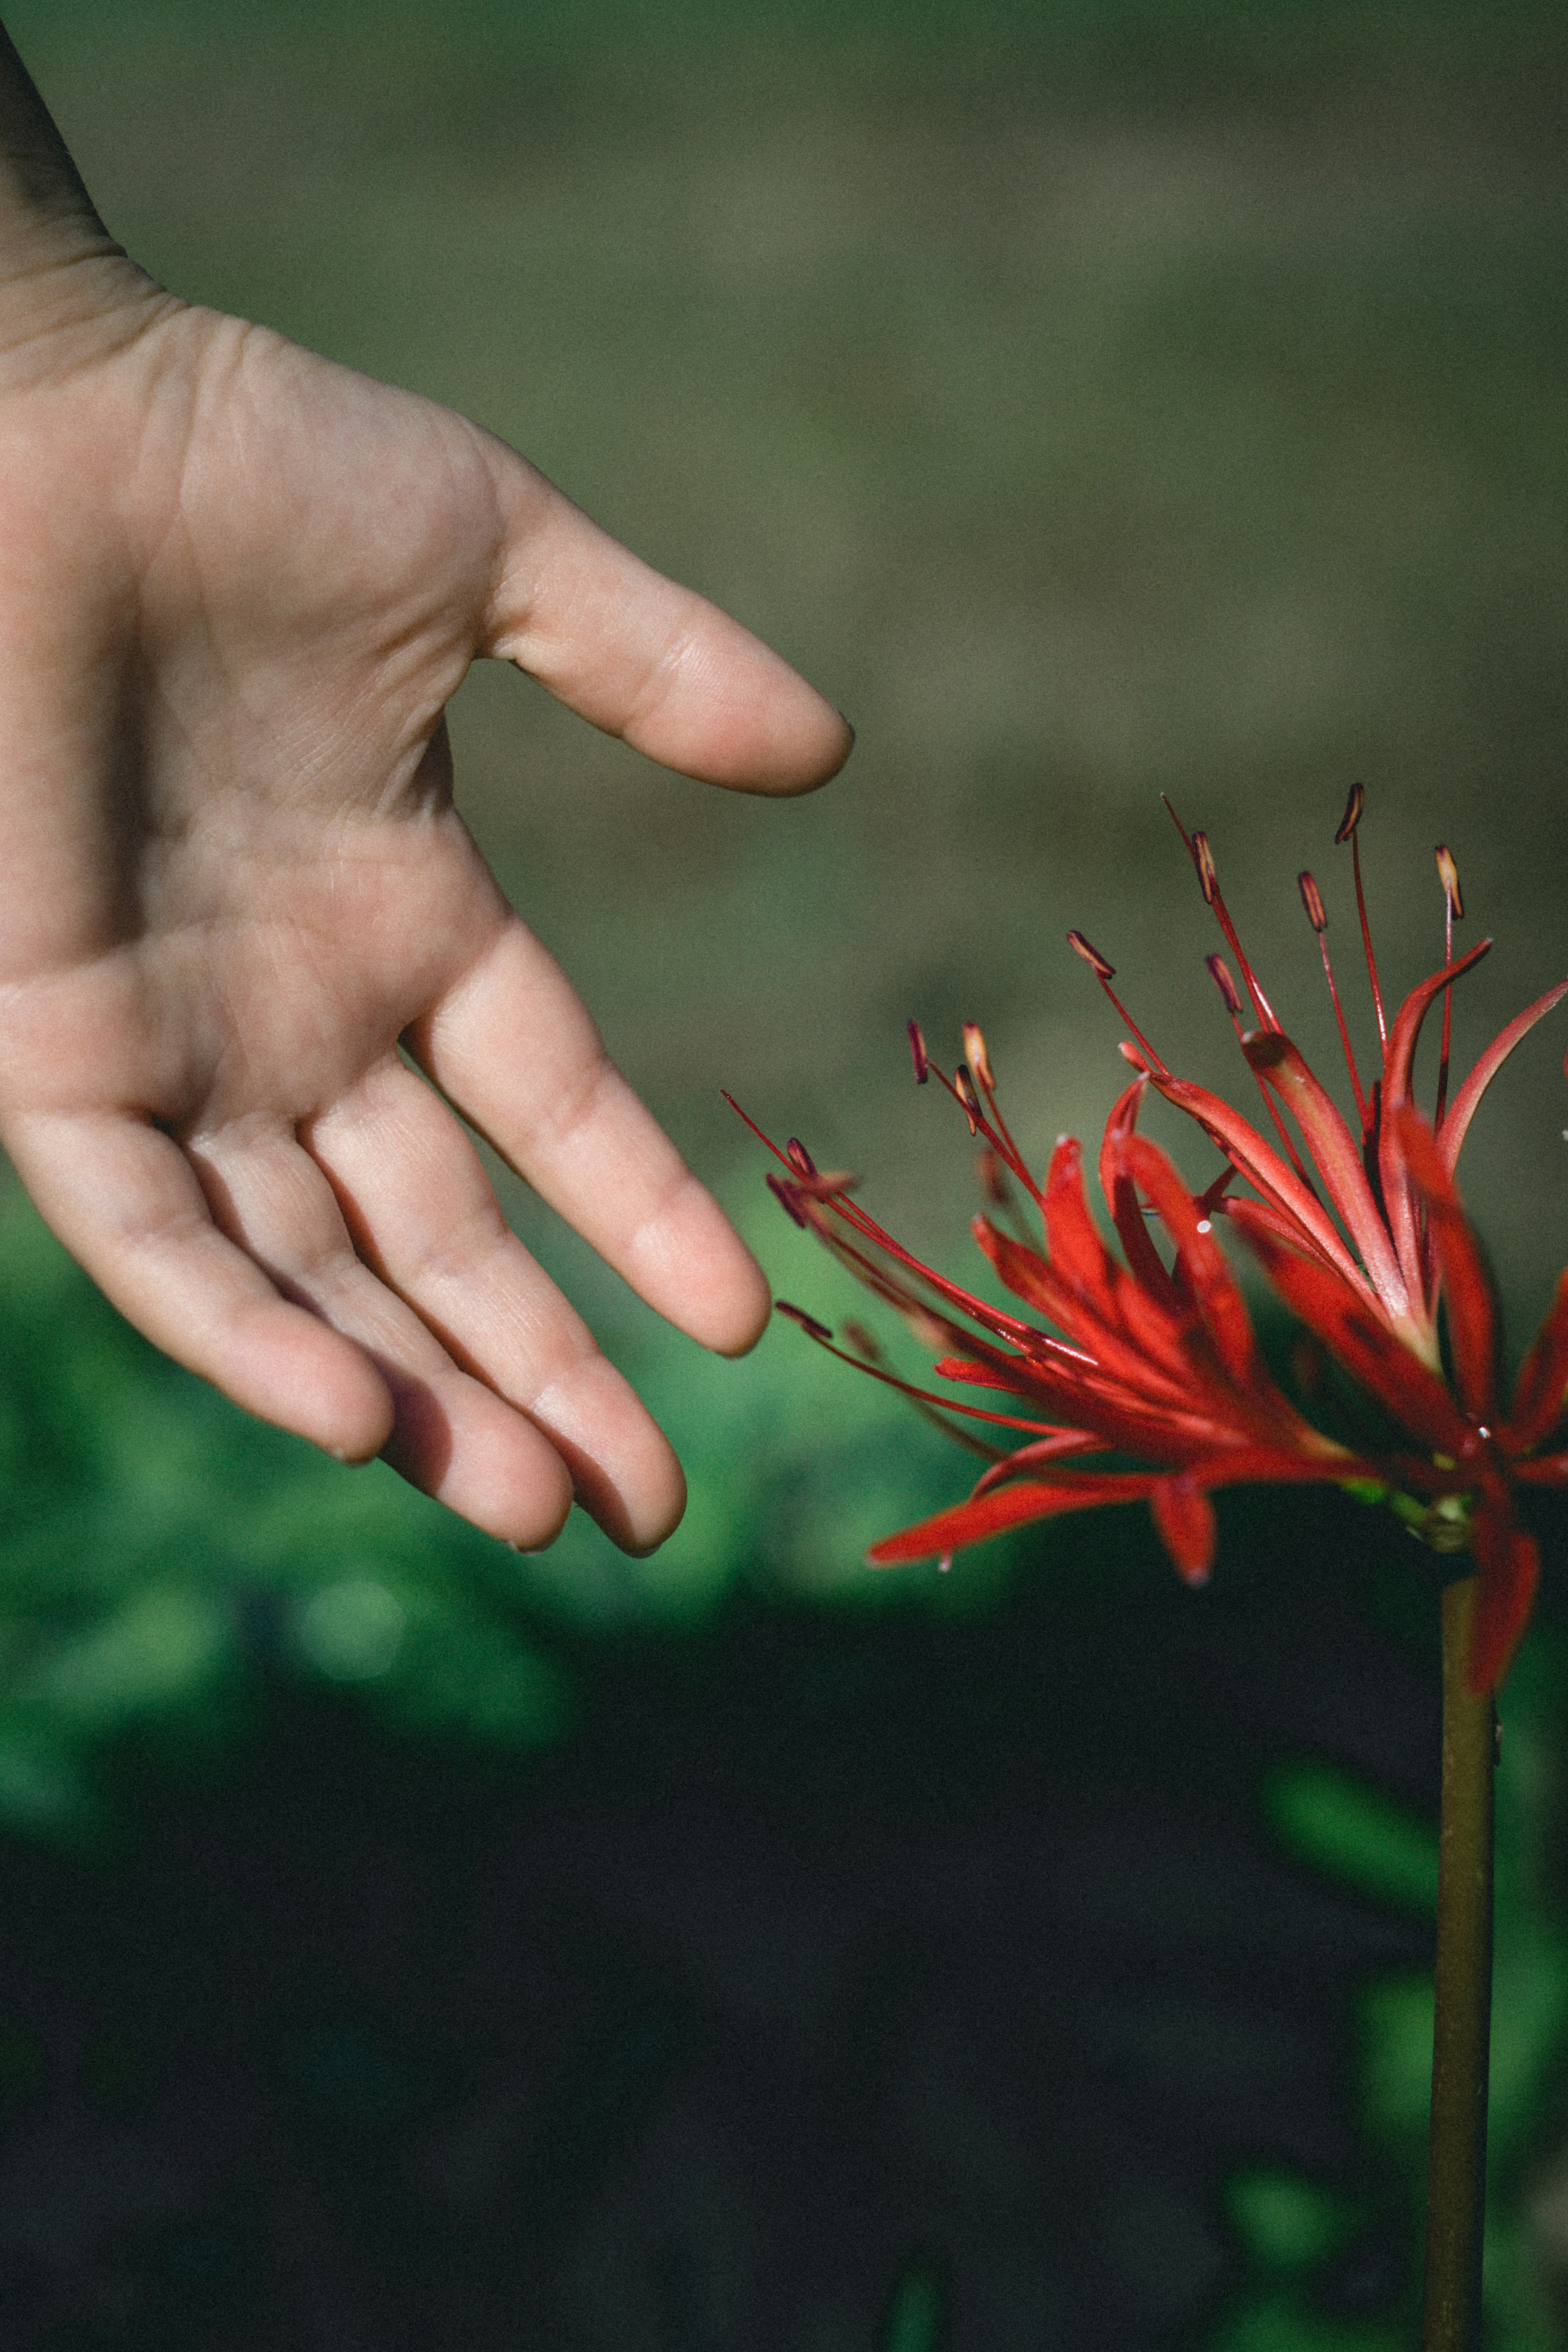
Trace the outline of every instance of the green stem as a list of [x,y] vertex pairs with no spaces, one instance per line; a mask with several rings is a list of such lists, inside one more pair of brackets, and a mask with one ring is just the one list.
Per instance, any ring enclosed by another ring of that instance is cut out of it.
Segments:
[[1495,1710],[1491,1698],[1474,1696],[1468,1685],[1477,1578],[1447,1584],[1442,1592],[1443,1717],[1438,1908],[1423,2352],[1479,2352],[1481,2319],[1481,2280],[1492,1958]]

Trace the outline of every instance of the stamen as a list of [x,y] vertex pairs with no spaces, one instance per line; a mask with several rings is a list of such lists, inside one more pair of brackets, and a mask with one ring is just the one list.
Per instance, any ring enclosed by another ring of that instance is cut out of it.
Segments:
[[[1464,911],[1457,864],[1446,843],[1436,846],[1435,856],[1445,896],[1445,964],[1453,962],[1453,926],[1456,919],[1462,919]],[[1446,1109],[1449,1073],[1451,1035],[1452,984],[1443,992],[1443,1021],[1434,1129],[1441,1128]]]
[[805,1231],[808,1227],[808,1219],[801,1204],[795,1188],[772,1171],[768,1171],[765,1180],[770,1189],[796,1225]]
[[[1457,864],[1447,845],[1438,845],[1435,853],[1439,876],[1445,891],[1449,921],[1463,919],[1464,910]],[[1448,935],[1449,958],[1451,961],[1451,929]]]
[[1243,1002],[1233,976],[1222,955],[1216,951],[1205,957],[1205,963],[1221,994],[1233,1022],[1238,1023],[1243,1010]]
[[1188,834],[1168,796],[1161,797],[1193,860],[1205,903],[1213,908],[1223,932],[1238,962],[1244,981],[1264,1027],[1279,1032],[1281,1026],[1257,979],[1219,888],[1214,856],[1205,833]]
[[832,1329],[804,1310],[783,1299],[775,1300],[775,1311],[792,1320],[811,1337],[821,1341],[831,1342],[833,1338]]
[[786,1144],[786,1155],[792,1167],[801,1177],[813,1177],[818,1172],[809,1154],[798,1139],[791,1138]]
[[1067,934],[1068,942],[1078,955],[1089,964],[1101,981],[1105,982],[1114,977],[1115,968],[1092,945],[1082,932],[1076,929],[1069,929]]
[[930,1068],[923,1034],[918,1023],[911,1018],[907,1024],[913,1061],[916,1082],[923,1086],[928,1082]]
[[1327,917],[1320,889],[1310,871],[1303,870],[1299,876],[1299,887],[1309,921],[1318,936],[1322,962],[1362,1127],[1363,1148],[1370,1139],[1369,1108],[1361,1081],[1326,941]]
[[1192,846],[1202,891],[1206,904],[1213,906],[1217,894],[1217,875],[1212,850],[1205,833],[1199,831],[1194,834]]
[[1359,852],[1359,827],[1365,803],[1365,788],[1358,782],[1351,786],[1345,810],[1334,837],[1336,845],[1342,845],[1347,839],[1351,842],[1357,903],[1366,962],[1382,1047],[1386,1054],[1388,1032],[1366,911]]
[[966,1061],[976,1083],[989,1095],[994,1093],[994,1081],[983,1033],[978,1024],[969,1020],[962,1024]]
[[972,1138],[979,1134],[981,1124],[981,1105],[967,1068],[960,1068],[954,1074],[953,1089],[968,1118]]
[[1168,1066],[1145,1037],[1109,983],[1114,976],[1115,969],[1092,945],[1081,931],[1070,929],[1067,935],[1069,945],[1094,972],[1108,998],[1125,1022],[1152,1065],[1161,1072],[1168,1074]]

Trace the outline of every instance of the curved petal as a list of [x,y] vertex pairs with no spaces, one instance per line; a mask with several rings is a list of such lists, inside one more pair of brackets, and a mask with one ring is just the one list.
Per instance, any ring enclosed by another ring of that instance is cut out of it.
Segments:
[[1457,1387],[1463,1410],[1477,1423],[1489,1425],[1497,1418],[1496,1316],[1490,1279],[1462,1205],[1430,1128],[1414,1106],[1407,1104],[1385,1110],[1394,1156],[1426,1207],[1447,1298],[1447,1325]]
[[1451,1101],[1438,1134],[1438,1144],[1450,1172],[1454,1169],[1469,1124],[1486,1089],[1510,1055],[1538,1021],[1568,996],[1568,979],[1540,997],[1508,1024],[1480,1056]]
[[1194,1586],[1206,1582],[1215,1560],[1218,1531],[1211,1498],[1189,1474],[1178,1474],[1157,1481],[1151,1489],[1149,1502],[1156,1529],[1171,1560],[1184,1581]]
[[1146,1498],[1156,1480],[1155,1474],[1085,1474],[1076,1478],[1007,1486],[942,1511],[871,1547],[866,1557],[873,1566],[890,1566],[942,1555],[1037,1518],[1102,1505]]
[[1363,1163],[1362,1150],[1332,1100],[1284,1031],[1265,1029],[1243,1039],[1243,1049],[1249,1066],[1295,1118],[1311,1160],[1355,1245],[1367,1276],[1392,1317],[1407,1312],[1411,1297]]
[[1173,1314],[1180,1311],[1180,1295],[1150,1237],[1133,1187],[1121,1159],[1121,1147],[1135,1131],[1137,1117],[1149,1079],[1142,1075],[1120,1096],[1106,1121],[1100,1157],[1100,1181],[1134,1279],[1148,1297]]
[[1385,1049],[1382,1087],[1383,1122],[1379,1146],[1379,1170],[1384,1209],[1395,1250],[1412,1298],[1419,1298],[1422,1288],[1420,1255],[1414,1204],[1398,1160],[1389,1112],[1410,1100],[1414,1055],[1423,1021],[1436,998],[1488,952],[1493,941],[1489,938],[1423,982],[1406,996],[1399,1010]]
[[1283,1300],[1401,1424],[1422,1443],[1467,1464],[1477,1456],[1483,1443],[1440,1380],[1384,1324],[1378,1312],[1316,1260],[1279,1243],[1273,1232],[1249,1217],[1247,1202],[1235,1202],[1229,1209]]
[[1530,1618],[1539,1578],[1539,1551],[1533,1538],[1510,1523],[1503,1514],[1481,1510],[1472,1522],[1471,1539],[1480,1574],[1480,1588],[1473,1621],[1468,1677],[1471,1689],[1478,1695],[1495,1693],[1504,1677]]
[[1549,1436],[1568,1406],[1568,1272],[1566,1268],[1557,1281],[1552,1305],[1521,1368],[1515,1389],[1508,1442],[1521,1452],[1528,1452]]
[[1051,1266],[1057,1277],[1081,1294],[1102,1321],[1115,1320],[1112,1261],[1092,1217],[1084,1186],[1081,1147],[1076,1139],[1063,1136],[1051,1154],[1043,1197],[1043,1213]]
[[1551,1486],[1568,1486],[1568,1454],[1557,1454],[1518,1463],[1512,1465],[1512,1475],[1520,1482]]
[[1264,1368],[1243,1296],[1211,1232],[1205,1232],[1188,1189],[1167,1154],[1147,1139],[1131,1136],[1121,1149],[1123,1165],[1154,1208],[1176,1248],[1178,1266],[1189,1296],[1224,1369],[1237,1384],[1268,1402],[1284,1404]]
[[1312,1253],[1350,1284],[1365,1291],[1370,1303],[1374,1295],[1341,1236],[1315,1195],[1233,1108],[1200,1086],[1154,1073],[1151,1081],[1167,1099],[1194,1118],[1238,1171],[1295,1230],[1298,1246]]

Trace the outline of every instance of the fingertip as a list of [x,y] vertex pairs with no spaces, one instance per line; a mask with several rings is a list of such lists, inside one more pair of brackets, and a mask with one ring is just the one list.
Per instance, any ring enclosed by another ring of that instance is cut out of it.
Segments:
[[689,1173],[662,1213],[636,1236],[627,1270],[640,1294],[679,1328],[711,1352],[730,1359],[743,1356],[758,1343],[771,1314],[772,1294],[763,1268],[704,1186]]

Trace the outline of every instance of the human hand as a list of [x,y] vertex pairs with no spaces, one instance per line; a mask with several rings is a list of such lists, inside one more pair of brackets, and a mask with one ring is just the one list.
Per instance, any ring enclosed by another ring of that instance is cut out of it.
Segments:
[[513,660],[582,714],[674,769],[769,793],[809,789],[838,769],[851,739],[837,714],[741,626],[616,546],[510,448],[454,414],[316,358],[269,331],[175,302],[100,240],[0,293],[0,1139],[45,1218],[125,1315],[161,1347],[249,1410],[353,1461],[383,1452],[405,1475],[479,1526],[527,1548],[550,1540],[575,1496],[625,1548],[651,1548],[679,1519],[684,1483],[668,1442],[506,1223],[453,1107],[664,1316],[710,1348],[738,1353],[762,1330],[768,1292],[752,1257],[616,1071],[566,978],[506,904],[455,809],[443,709],[476,655]]

